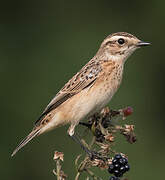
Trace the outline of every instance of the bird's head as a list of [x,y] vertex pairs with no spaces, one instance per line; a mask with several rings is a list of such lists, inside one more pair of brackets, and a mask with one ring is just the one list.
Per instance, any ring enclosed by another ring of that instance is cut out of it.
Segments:
[[119,33],[114,33],[110,35],[103,41],[99,50],[99,53],[103,53],[106,58],[106,59],[110,59],[115,61],[120,60],[124,61],[138,48],[149,45],[151,43],[144,42],[140,40],[136,37],[128,33],[124,32],[117,32]]

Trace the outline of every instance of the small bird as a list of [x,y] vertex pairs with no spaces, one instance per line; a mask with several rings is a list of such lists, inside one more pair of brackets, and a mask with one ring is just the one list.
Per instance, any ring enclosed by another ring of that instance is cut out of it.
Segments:
[[126,59],[137,49],[144,46],[151,44],[140,40],[136,37],[128,33],[124,32],[119,32],[111,34],[105,38],[95,56],[76,74],[72,77],[56,95],[47,106],[41,115],[35,123],[34,127],[31,132],[18,146],[14,151],[11,156],[13,156],[24,146],[31,140],[35,137],[50,130],[69,123],[70,125],[68,132],[69,136],[74,137],[74,132],[76,125],[85,118],[92,116],[94,113],[99,112],[102,108],[106,106],[113,96],[119,87],[121,83],[123,74],[123,70]]

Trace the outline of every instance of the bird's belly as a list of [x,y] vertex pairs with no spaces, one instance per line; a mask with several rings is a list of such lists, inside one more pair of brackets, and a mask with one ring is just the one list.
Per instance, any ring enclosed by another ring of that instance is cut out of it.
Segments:
[[84,90],[80,93],[74,96],[67,102],[62,105],[60,109],[63,114],[63,115],[67,121],[73,123],[73,122],[78,123],[78,122],[86,117],[90,116],[102,109],[105,105],[107,105],[116,91],[117,89],[117,85],[116,87],[115,83],[113,87],[112,84],[107,84],[101,83],[100,85],[91,87]]
[[93,102],[93,108],[92,106],[91,110],[88,115],[89,116],[93,115],[94,113],[99,111],[108,104],[115,93],[117,89],[117,86],[112,86],[112,84],[106,84],[97,89],[95,93],[93,93],[93,95],[95,98],[93,100],[94,104]]

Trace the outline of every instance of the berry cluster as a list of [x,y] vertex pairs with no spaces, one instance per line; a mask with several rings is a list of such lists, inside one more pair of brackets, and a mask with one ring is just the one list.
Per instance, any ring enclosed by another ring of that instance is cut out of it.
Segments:
[[114,176],[111,177],[110,180],[119,180],[118,176],[119,177],[122,177],[124,173],[128,171],[130,168],[129,163],[128,165],[128,160],[120,154],[116,154],[112,161],[112,163],[110,164],[108,169],[109,173],[113,174]]

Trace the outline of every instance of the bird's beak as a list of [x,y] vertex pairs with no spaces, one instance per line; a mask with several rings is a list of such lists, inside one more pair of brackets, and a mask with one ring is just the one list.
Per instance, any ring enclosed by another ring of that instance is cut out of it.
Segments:
[[140,41],[137,43],[137,47],[147,46],[151,44],[151,43],[146,42],[142,41]]

